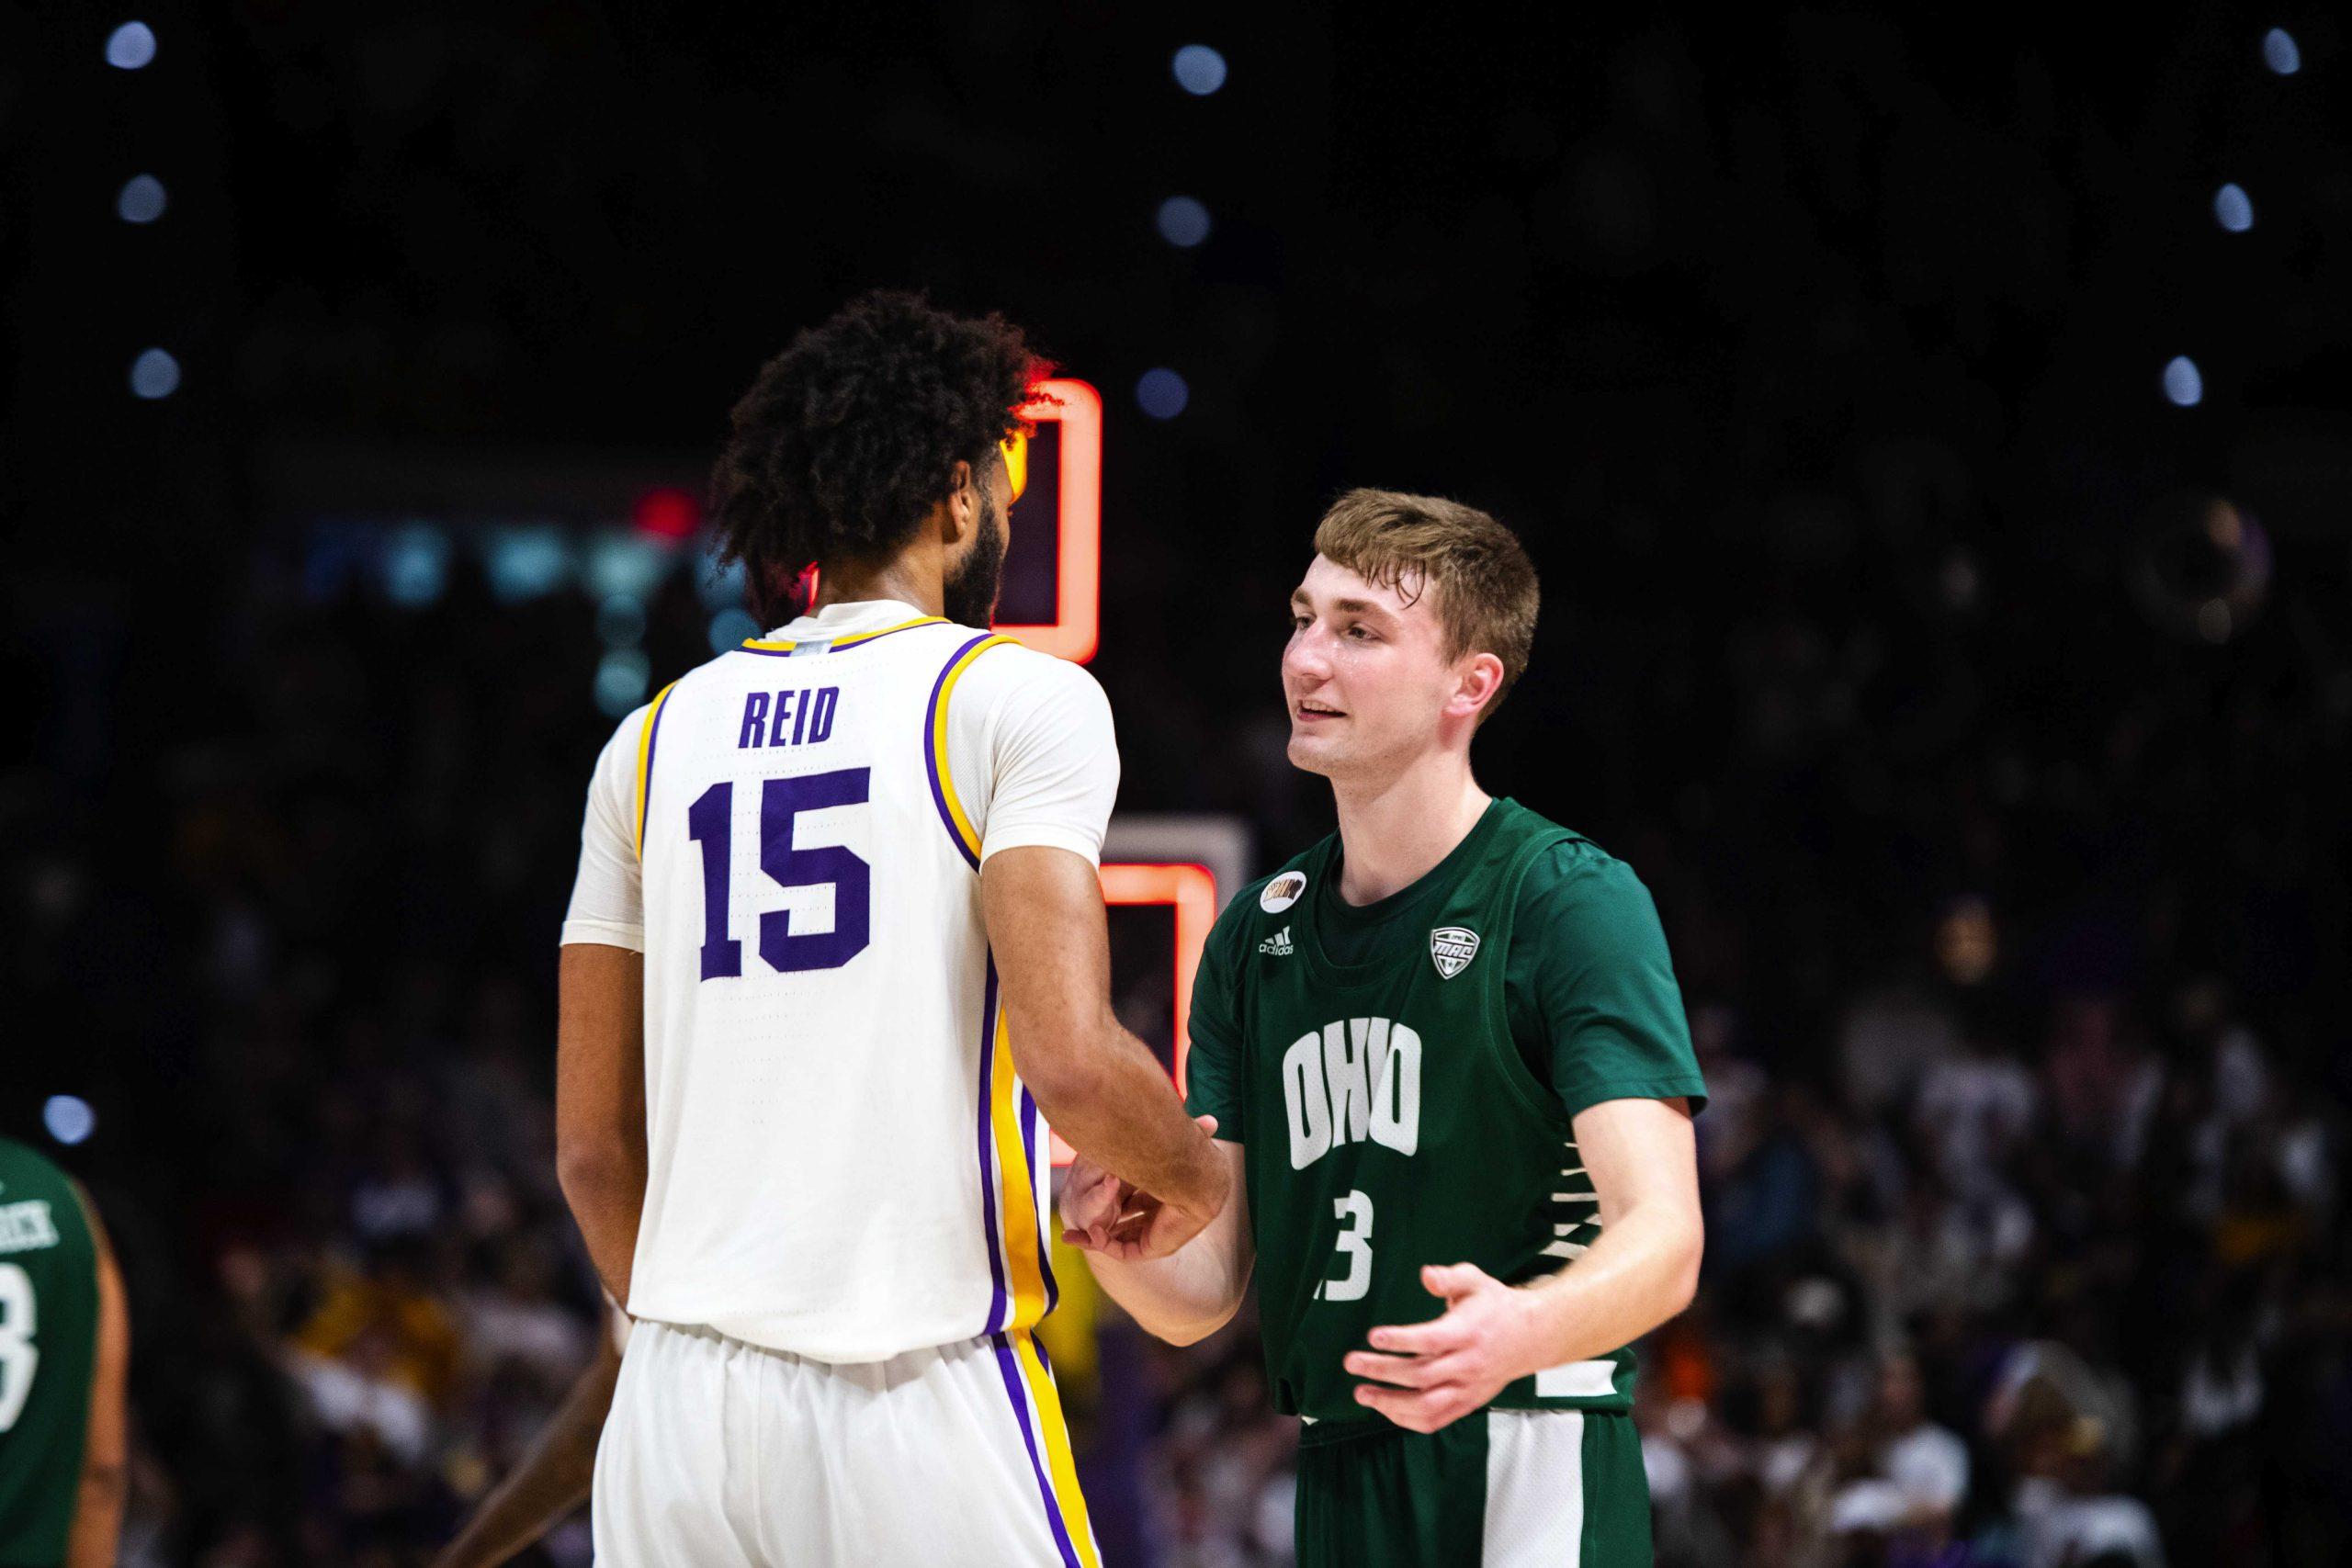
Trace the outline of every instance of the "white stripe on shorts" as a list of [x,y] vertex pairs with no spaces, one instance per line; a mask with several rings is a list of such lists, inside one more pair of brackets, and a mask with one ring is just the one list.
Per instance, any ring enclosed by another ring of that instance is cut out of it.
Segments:
[[1538,1397],[1604,1397],[1613,1393],[1616,1362],[1606,1359],[1592,1359],[1564,1363],[1535,1373],[1535,1391]]
[[1487,1568],[1580,1568],[1586,1486],[1580,1462],[1585,1417],[1583,1412],[1555,1410],[1489,1410],[1485,1413],[1488,1433],[1487,1487],[1481,1560]]

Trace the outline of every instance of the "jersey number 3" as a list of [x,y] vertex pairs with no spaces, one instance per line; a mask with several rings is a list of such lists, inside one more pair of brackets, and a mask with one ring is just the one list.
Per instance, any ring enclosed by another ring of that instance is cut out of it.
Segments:
[[1369,1197],[1361,1190],[1351,1190],[1334,1201],[1335,1215],[1344,1225],[1336,1237],[1336,1251],[1346,1261],[1346,1272],[1339,1279],[1328,1279],[1317,1285],[1314,1294],[1316,1300],[1337,1302],[1362,1300],[1369,1292],[1373,1257],[1371,1242],[1374,1208]]
[[[870,864],[844,846],[795,847],[794,822],[798,813],[868,802],[870,769],[859,768],[763,781],[760,799],[760,866],[782,888],[830,886],[833,888],[833,925],[828,932],[795,933],[788,908],[759,915],[759,953],[776,972],[791,973],[840,967],[867,947],[870,936]],[[707,788],[688,809],[689,838],[701,844],[706,937],[698,953],[702,980],[742,975],[742,943],[728,932],[732,858],[734,784],[723,781]]]
[[13,1264],[0,1264],[0,1434],[13,1428],[29,1395],[40,1356],[33,1340],[37,1326],[35,1296],[30,1277],[22,1267]]

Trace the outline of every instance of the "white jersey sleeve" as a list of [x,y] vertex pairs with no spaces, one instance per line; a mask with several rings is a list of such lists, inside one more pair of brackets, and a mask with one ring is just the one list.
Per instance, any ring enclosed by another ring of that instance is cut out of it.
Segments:
[[635,832],[638,761],[650,706],[637,709],[623,721],[598,757],[588,791],[579,867],[560,940],[564,943],[594,943],[645,952],[641,874]]
[[1008,848],[1039,845],[1067,849],[1097,864],[1119,782],[1119,763],[1111,708],[1097,681],[1080,666],[1023,648],[998,648],[973,661],[957,689],[947,745],[956,779],[974,781],[966,806],[982,842],[980,860]]

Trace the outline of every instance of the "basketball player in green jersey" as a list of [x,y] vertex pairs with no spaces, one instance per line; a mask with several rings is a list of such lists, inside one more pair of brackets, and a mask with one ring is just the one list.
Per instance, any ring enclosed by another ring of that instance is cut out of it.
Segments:
[[1472,735],[1526,666],[1538,604],[1535,573],[1515,537],[1485,513],[1442,500],[1359,490],[1341,498],[1319,525],[1282,666],[1295,764],[1332,780],[1340,831],[1234,897],[1209,936],[1191,1009],[1190,1107],[1228,1151],[1238,1201],[1174,1255],[1150,1261],[1128,1236],[1150,1218],[1154,1200],[1081,1161],[1064,1190],[1065,1238],[1091,1251],[1099,1281],[1154,1335],[1190,1344],[1230,1319],[1255,1264],[1265,1357],[1277,1407],[1304,1418],[1295,1520],[1303,1565],[1634,1564],[1651,1561],[1648,1493],[1632,1417],[1633,1341],[1682,1310],[1693,1292],[1702,1242],[1690,1117],[1705,1099],[1655,908],[1634,873],[1580,836],[1479,788],[1470,766]]
[[74,1181],[43,1156],[21,1144],[0,1137],[0,1563],[9,1568],[105,1568],[115,1562],[124,1499],[129,1325],[122,1284],[95,1212]]

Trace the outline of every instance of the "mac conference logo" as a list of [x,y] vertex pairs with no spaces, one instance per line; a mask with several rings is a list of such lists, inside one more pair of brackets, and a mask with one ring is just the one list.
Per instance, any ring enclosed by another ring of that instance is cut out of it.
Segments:
[[1261,908],[1270,913],[1281,912],[1292,907],[1302,894],[1306,885],[1306,877],[1303,872],[1292,871],[1274,877],[1261,891],[1260,900]]
[[1479,947],[1480,937],[1474,931],[1457,925],[1434,929],[1430,934],[1430,952],[1435,965],[1442,979],[1450,979],[1463,971],[1474,958]]

